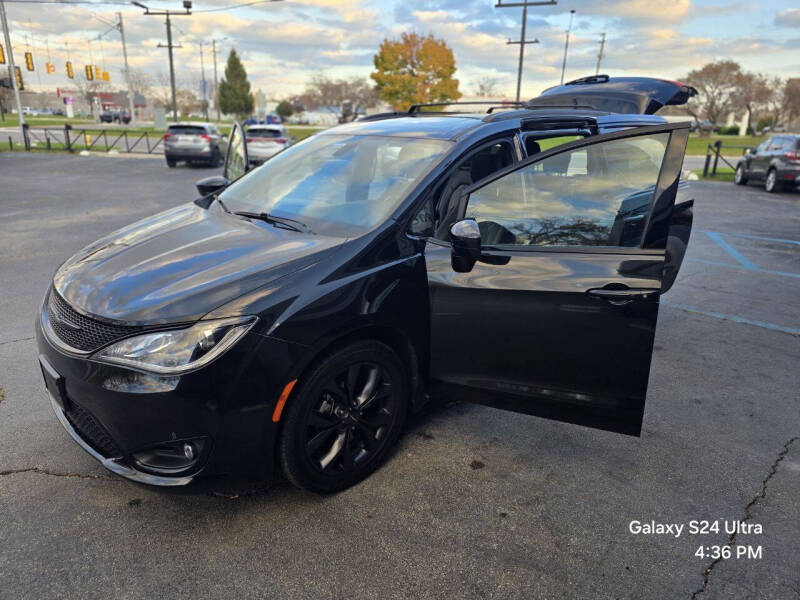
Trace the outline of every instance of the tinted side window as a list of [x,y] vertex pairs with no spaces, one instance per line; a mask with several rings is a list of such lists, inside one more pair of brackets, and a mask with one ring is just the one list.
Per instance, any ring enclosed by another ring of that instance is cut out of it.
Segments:
[[468,199],[466,216],[478,220],[484,244],[580,246],[617,246],[634,247],[640,244],[659,173],[669,139],[669,132],[610,141],[560,153],[517,170],[473,192]]

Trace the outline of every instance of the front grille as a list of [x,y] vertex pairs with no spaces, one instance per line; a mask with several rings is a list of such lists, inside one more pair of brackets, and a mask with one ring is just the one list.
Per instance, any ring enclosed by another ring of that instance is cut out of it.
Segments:
[[75,310],[57,293],[55,289],[51,289],[47,305],[47,309],[50,327],[58,338],[67,345],[81,351],[93,351],[102,347],[115,340],[133,335],[143,330],[145,327],[116,325],[100,321],[81,314]]
[[118,458],[123,455],[119,448],[91,413],[71,400],[69,410],[66,415],[73,426],[84,439],[89,444],[106,458]]

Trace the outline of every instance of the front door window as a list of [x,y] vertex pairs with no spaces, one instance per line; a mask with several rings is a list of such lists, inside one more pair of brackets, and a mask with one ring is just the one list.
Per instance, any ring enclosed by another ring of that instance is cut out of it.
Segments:
[[548,246],[611,246],[634,247],[641,243],[651,203],[669,139],[669,133],[658,133],[600,143],[560,153],[518,169],[472,192],[466,208],[466,217],[474,218],[479,224],[483,245]]

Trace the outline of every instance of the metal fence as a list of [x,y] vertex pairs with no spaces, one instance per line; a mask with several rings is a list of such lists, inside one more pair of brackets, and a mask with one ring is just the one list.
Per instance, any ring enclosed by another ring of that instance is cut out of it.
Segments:
[[[708,144],[706,157],[703,172],[703,178],[709,177],[709,170],[711,170],[710,176],[715,177],[720,159],[731,168],[735,170],[735,165],[728,161],[722,154],[723,143],[720,139],[712,144]],[[745,155],[748,150],[752,149],[752,146],[736,145],[725,145],[725,149],[732,149],[741,150],[741,155]]]
[[32,151],[34,142],[44,145],[47,150],[52,150],[57,143],[69,152],[99,150],[115,150],[120,152],[146,154],[163,154],[163,140],[161,136],[151,138],[151,133],[145,132],[130,133],[126,130],[112,130],[97,128],[74,128],[68,124],[63,127],[25,127],[23,143],[27,151]]

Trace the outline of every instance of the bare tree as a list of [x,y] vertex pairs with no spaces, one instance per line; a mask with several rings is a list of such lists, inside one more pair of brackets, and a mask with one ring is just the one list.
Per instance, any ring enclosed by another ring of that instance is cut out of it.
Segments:
[[473,90],[474,95],[480,97],[494,97],[500,95],[498,87],[498,79],[492,77],[487,76],[479,78]]
[[377,94],[375,89],[366,78],[355,77],[348,79],[342,79],[334,80],[322,74],[317,74],[312,79],[303,95],[307,103],[316,107],[338,114],[343,121],[355,117],[361,109],[375,105],[377,101]]
[[144,71],[136,69],[130,69],[130,83],[133,92],[146,97],[150,95],[153,82],[152,77]]
[[708,63],[699,69],[691,71],[683,81],[698,89],[698,95],[687,103],[686,108],[687,112],[697,119],[702,116],[710,120],[713,125],[717,125],[725,115],[734,109],[734,96],[739,89],[742,73],[740,65],[734,61],[728,60],[723,60],[712,63]]
[[800,78],[790,78],[785,83],[782,89],[781,99],[782,103],[782,112],[788,122],[800,118]]
[[736,88],[731,95],[731,102],[734,109],[741,110],[746,110],[748,117],[748,124],[752,127],[753,114],[756,109],[765,106],[775,94],[775,90],[772,86],[772,82],[767,75],[747,72],[741,72],[738,77],[736,84]]

